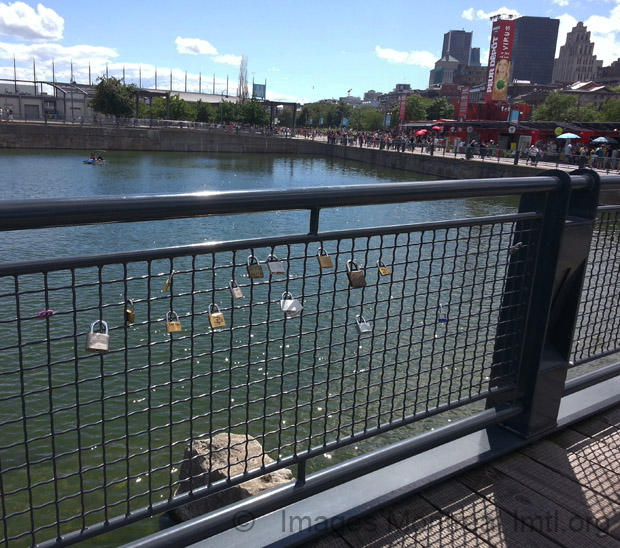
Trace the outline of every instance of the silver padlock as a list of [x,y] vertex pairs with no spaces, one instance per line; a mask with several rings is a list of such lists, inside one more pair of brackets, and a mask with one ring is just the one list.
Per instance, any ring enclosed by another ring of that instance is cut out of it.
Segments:
[[[108,327],[106,322],[102,320],[96,320],[91,325],[91,329],[87,336],[86,341],[85,350],[91,352],[102,354],[109,353],[109,342]],[[95,326],[99,325],[99,331],[95,333]]]
[[299,301],[300,300],[295,299],[290,292],[285,292],[282,294],[282,298],[280,302],[281,310],[285,313],[287,318],[292,318],[296,317],[300,315],[303,309],[303,307]]
[[237,283],[233,280],[231,280],[229,284],[229,287],[232,298],[235,300],[243,298],[243,294],[241,289]]
[[267,265],[271,274],[274,275],[284,275],[286,272],[284,265],[275,255],[269,255],[267,258]]
[[356,326],[359,334],[361,335],[372,332],[372,327],[365,319],[362,315],[357,315],[356,318]]

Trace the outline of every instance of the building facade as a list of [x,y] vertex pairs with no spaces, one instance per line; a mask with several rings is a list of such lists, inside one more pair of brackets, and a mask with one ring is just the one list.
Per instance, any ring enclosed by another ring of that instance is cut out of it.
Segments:
[[556,47],[559,24],[559,20],[546,17],[532,17],[526,16],[515,19],[515,25],[510,80],[528,81],[533,84],[548,84],[552,82]]
[[590,38],[590,33],[582,22],[578,22],[576,26],[567,34],[565,45],[561,46],[558,58],[554,61],[553,82],[567,83],[580,82],[595,80],[599,70],[602,66],[602,61],[598,61],[596,57],[593,53],[594,45]]

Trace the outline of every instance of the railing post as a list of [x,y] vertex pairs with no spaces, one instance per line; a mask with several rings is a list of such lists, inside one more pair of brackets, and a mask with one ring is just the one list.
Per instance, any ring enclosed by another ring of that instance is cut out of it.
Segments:
[[[530,231],[525,227],[517,226],[510,259],[497,332],[490,384],[491,388],[505,384],[510,375],[510,364],[516,364],[514,401],[519,401],[524,407],[525,413],[506,422],[504,426],[527,438],[545,433],[555,427],[564,388],[582,288],[597,210],[600,182],[598,175],[590,170],[580,170],[572,174],[587,174],[591,181],[586,190],[571,191],[571,176],[564,171],[550,170],[540,175],[557,177],[561,183],[559,191],[547,194],[532,194],[524,196],[520,205],[520,212],[537,211],[543,215],[537,240],[527,242]],[[533,268],[526,318],[519,317],[519,301],[522,279],[516,275],[525,268]],[[495,407],[507,402],[505,396],[490,397],[486,407]],[[521,346],[516,349],[511,345],[517,332],[521,338]],[[533,266],[528,263],[532,251],[527,248],[535,244],[536,248]]]

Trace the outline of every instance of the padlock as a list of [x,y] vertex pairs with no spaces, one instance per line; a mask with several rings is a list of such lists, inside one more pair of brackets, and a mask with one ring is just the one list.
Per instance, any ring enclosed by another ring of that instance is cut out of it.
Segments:
[[173,333],[182,331],[181,323],[176,312],[172,311],[169,311],[166,316],[166,331],[169,333]]
[[[86,351],[102,354],[109,353],[109,342],[108,327],[106,322],[102,320],[96,320],[91,325],[90,333],[87,336],[85,348]],[[99,323],[99,331],[95,333],[95,326]]]
[[126,304],[125,315],[125,322],[130,324],[135,322],[135,318],[134,303],[132,299],[128,300]]
[[257,259],[252,255],[247,258],[247,270],[249,277],[253,279],[260,278],[264,278],[264,273],[262,268]]
[[324,249],[320,247],[317,253],[317,257],[319,265],[321,269],[333,269],[333,263],[331,258]]
[[167,292],[168,290],[171,286],[173,282],[173,278],[174,272],[173,270],[170,275],[167,279],[164,286],[163,291],[163,292]]
[[439,306],[438,323],[445,323],[448,321],[447,314],[448,313],[444,312],[443,306],[441,303]]
[[219,328],[225,326],[225,319],[223,314],[220,310],[217,304],[212,304],[209,306],[208,313],[209,321],[212,328]]
[[356,326],[359,334],[361,335],[372,332],[372,328],[371,326],[365,319],[362,315],[357,315],[356,318]]
[[303,309],[303,307],[299,300],[295,299],[290,292],[284,292],[280,302],[281,310],[285,313],[287,318],[292,318],[296,317],[300,315]]
[[390,269],[383,261],[379,260],[378,259],[377,264],[380,276],[387,276],[391,274],[391,270]]
[[243,294],[240,287],[239,286],[234,280],[230,280],[229,287],[232,298],[235,300],[243,298]]
[[285,275],[286,271],[282,262],[274,255],[269,255],[267,259],[267,265],[271,274],[274,275]]
[[347,275],[349,279],[350,287],[355,288],[360,288],[366,286],[366,281],[363,272],[360,270],[358,265],[355,260],[352,259],[347,261]]

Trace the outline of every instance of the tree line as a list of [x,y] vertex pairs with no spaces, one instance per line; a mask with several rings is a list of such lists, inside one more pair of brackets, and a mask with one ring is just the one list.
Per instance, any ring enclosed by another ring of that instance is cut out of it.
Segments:
[[225,123],[238,122],[238,123],[264,126],[269,124],[269,115],[262,104],[257,99],[249,99],[240,103],[224,101],[218,106],[211,105],[200,100],[195,103],[191,103],[182,99],[177,95],[173,95],[168,98],[157,97],[152,100],[152,104],[147,104],[141,101],[136,102],[136,95],[138,88],[133,84],[125,85],[120,79],[113,77],[100,77],[89,106],[95,111],[102,114],[124,118],[139,117],[145,119],[162,119],[217,123]]
[[[531,117],[532,121],[552,121],[568,123],[573,122],[620,122],[620,99],[609,99],[599,107],[592,104],[580,106],[578,100],[575,96],[554,91],[549,94],[543,104],[533,109]],[[614,91],[620,91],[620,88],[610,88]]]

